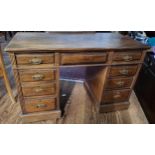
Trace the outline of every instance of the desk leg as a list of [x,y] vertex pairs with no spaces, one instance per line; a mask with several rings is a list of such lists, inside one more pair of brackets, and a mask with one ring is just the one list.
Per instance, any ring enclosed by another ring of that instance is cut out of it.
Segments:
[[60,98],[59,100],[60,96],[60,68],[59,63],[60,65],[60,60],[59,53],[55,53],[55,60],[56,74],[56,89],[57,103],[57,110],[60,110]]

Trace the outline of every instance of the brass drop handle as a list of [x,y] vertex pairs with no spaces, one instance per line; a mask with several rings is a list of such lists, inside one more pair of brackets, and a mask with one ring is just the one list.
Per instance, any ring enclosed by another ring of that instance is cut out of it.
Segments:
[[43,91],[43,89],[39,87],[37,89],[36,87],[34,91],[37,93]]
[[124,70],[120,70],[120,73],[123,75],[128,75],[129,71],[126,69],[122,69]]
[[121,94],[118,92],[112,96],[116,99],[121,97]]
[[31,58],[33,59],[29,60],[30,63],[34,65],[37,65],[42,63],[42,59],[38,58]]
[[42,103],[41,104],[37,104],[36,107],[37,108],[43,108],[47,107],[47,105]]
[[44,75],[42,74],[36,74],[32,76],[33,80],[42,80],[44,77]]
[[129,61],[133,60],[133,57],[128,55],[127,55],[123,57],[124,61]]
[[124,81],[119,81],[115,84],[119,86],[120,86],[120,87],[124,85]]

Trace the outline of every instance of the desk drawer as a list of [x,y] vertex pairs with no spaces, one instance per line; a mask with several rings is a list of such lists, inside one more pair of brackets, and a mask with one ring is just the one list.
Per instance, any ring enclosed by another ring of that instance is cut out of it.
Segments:
[[48,64],[53,64],[55,62],[54,55],[55,54],[18,54],[20,55],[16,55],[17,63],[19,65],[33,65]]
[[130,88],[132,82],[132,78],[117,78],[113,79],[108,79],[107,83],[106,84],[106,89],[110,89],[123,88]]
[[142,53],[143,52],[132,51],[134,52],[115,52],[113,57],[113,61],[118,61],[129,62],[132,61],[130,62],[134,61],[137,61],[141,59]]
[[80,64],[92,64],[105,63],[107,59],[107,54],[105,53],[73,53],[67,54],[69,53],[63,53],[65,54],[61,54],[61,64],[65,65]]
[[29,82],[25,84],[22,84],[22,88],[23,96],[27,97],[28,96],[35,96],[50,95],[54,95],[56,92],[56,84],[51,82]]
[[109,76],[111,77],[120,76],[134,76],[136,74],[138,66],[136,65],[132,65],[128,66],[112,66],[110,70]]
[[25,108],[25,113],[39,112],[42,111],[55,110],[56,108],[56,98],[52,98],[46,97],[47,98],[43,97],[45,98],[34,98],[30,99],[32,98],[25,99],[24,110]]
[[105,104],[111,103],[120,102],[128,101],[131,90],[128,90],[124,89],[122,90],[117,90],[105,91],[103,94],[102,103]]
[[22,82],[26,82],[41,81],[46,81],[55,80],[56,72],[56,70],[20,70],[19,73],[20,77],[20,81]]

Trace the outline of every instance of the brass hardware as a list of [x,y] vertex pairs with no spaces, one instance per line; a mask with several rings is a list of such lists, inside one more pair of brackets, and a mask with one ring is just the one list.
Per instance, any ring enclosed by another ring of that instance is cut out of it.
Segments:
[[34,65],[37,65],[42,63],[42,59],[38,58],[31,58],[33,59],[29,60],[30,63]]
[[124,61],[129,61],[133,60],[133,57],[128,55],[127,55],[123,57]]
[[120,87],[124,85],[124,81],[118,81],[116,84]]
[[124,75],[128,75],[129,71],[126,69],[122,69],[124,70],[120,70],[120,73]]
[[44,108],[48,106],[45,104],[37,104],[36,107],[39,108]]
[[39,87],[35,89],[36,94],[37,93],[43,91],[43,89]]
[[44,77],[44,75],[42,74],[36,74],[32,76],[33,80],[42,80]]
[[120,98],[121,96],[120,92],[118,92],[113,96],[116,100],[116,98]]

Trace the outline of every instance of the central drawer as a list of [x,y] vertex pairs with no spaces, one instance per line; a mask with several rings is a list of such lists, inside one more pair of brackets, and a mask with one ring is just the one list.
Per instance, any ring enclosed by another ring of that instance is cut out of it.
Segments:
[[104,91],[102,99],[102,104],[107,104],[121,102],[128,101],[131,90],[127,89],[122,89],[124,90],[116,90]]
[[107,54],[105,53],[95,53],[91,52],[93,53],[65,53],[61,54],[61,64],[64,65],[80,64],[92,64],[105,63],[107,59]]
[[38,98],[26,98],[25,100],[24,107],[25,113],[39,112],[40,111],[55,110],[56,108],[56,98],[52,98],[48,97],[41,98],[37,97]]
[[48,70],[40,70],[42,69],[38,70],[39,69],[34,70],[30,69],[32,70],[19,70],[20,81],[22,82],[26,82],[41,81],[46,81],[55,80],[56,72],[56,70],[50,70],[52,69]]
[[54,95],[56,92],[56,84],[51,82],[28,82],[23,84],[22,82],[22,88],[23,96],[27,97],[28,96],[35,96],[50,95]]
[[18,66],[19,65],[33,65],[48,64],[53,64],[55,61],[54,54],[17,54],[16,57]]

